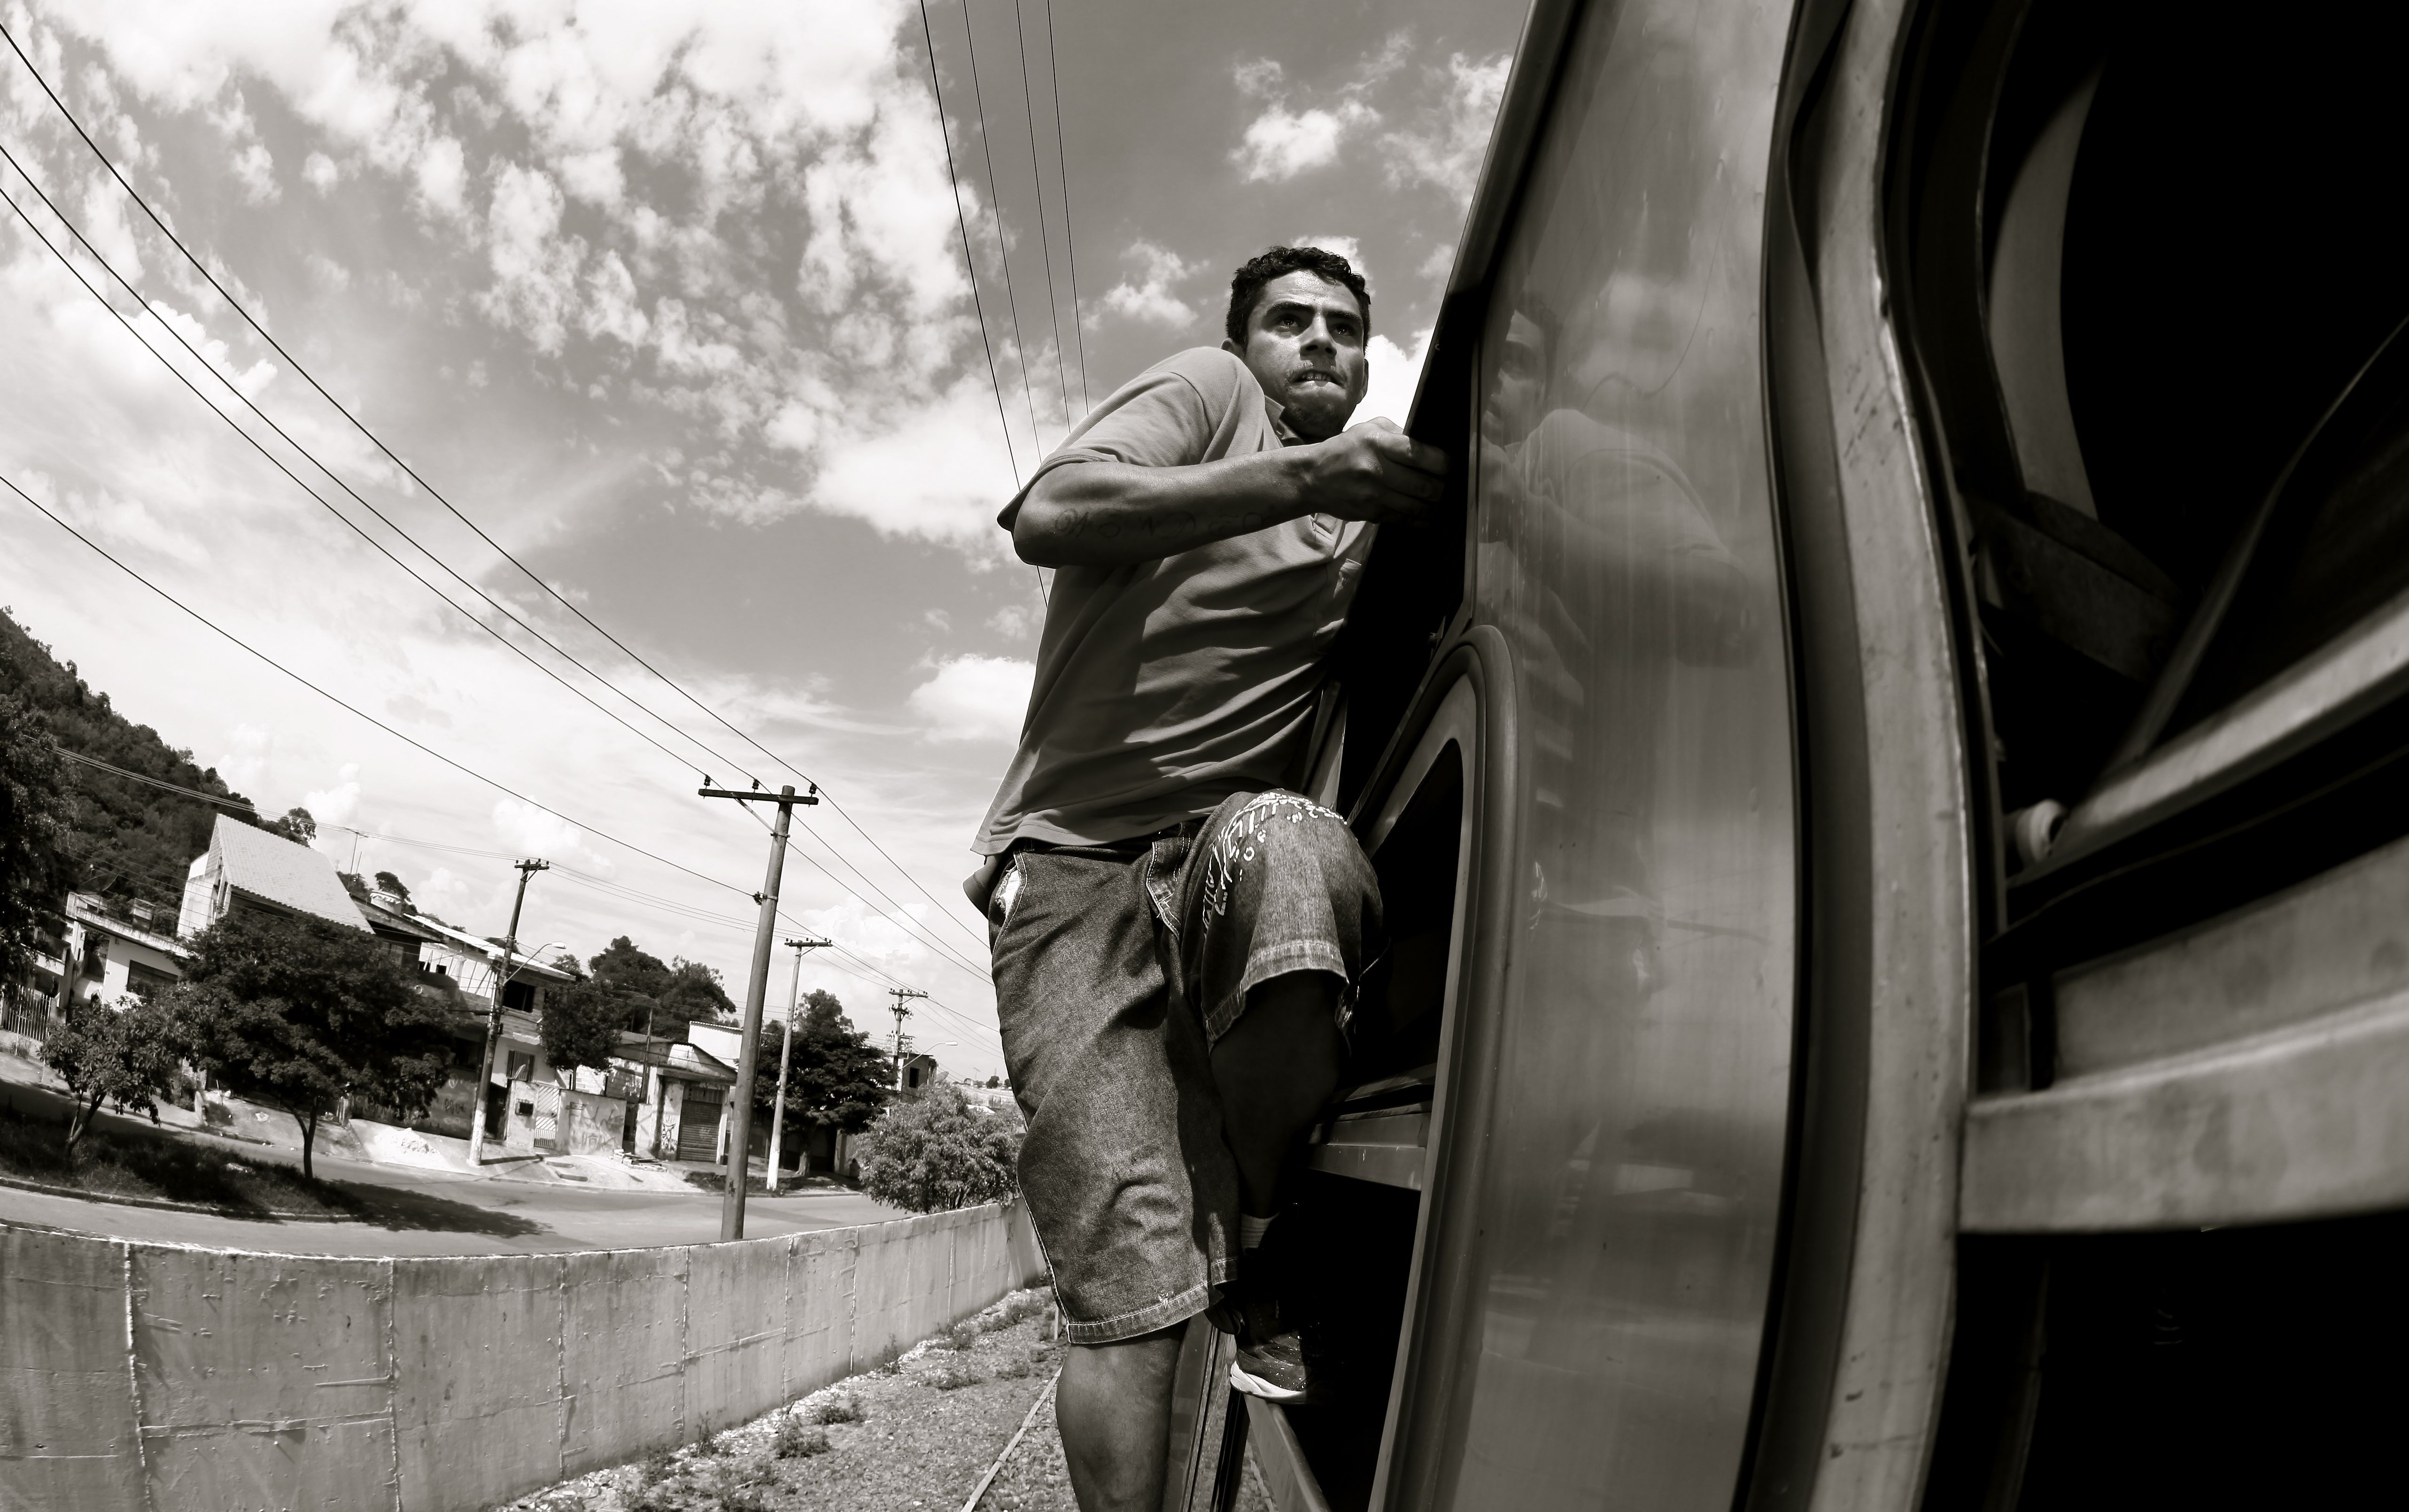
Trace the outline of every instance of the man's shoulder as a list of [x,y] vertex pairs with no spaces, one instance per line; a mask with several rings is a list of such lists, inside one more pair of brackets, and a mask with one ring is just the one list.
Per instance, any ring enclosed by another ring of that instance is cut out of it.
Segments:
[[1140,376],[1138,382],[1179,380],[1194,390],[1209,408],[1218,412],[1249,396],[1258,404],[1262,398],[1261,386],[1242,359],[1219,347],[1201,346],[1182,350],[1150,367]]

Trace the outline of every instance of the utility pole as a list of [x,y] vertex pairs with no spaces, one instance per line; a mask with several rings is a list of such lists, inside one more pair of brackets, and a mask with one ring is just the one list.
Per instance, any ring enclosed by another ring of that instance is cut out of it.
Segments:
[[929,995],[924,991],[902,987],[888,988],[888,993],[895,1001],[891,1009],[896,1020],[895,1059],[896,1067],[896,1085],[899,1091],[903,1087],[903,1056],[905,1041],[902,1025],[911,1011],[906,1005],[909,1001],[926,999]]
[[791,937],[784,943],[796,952],[789,1009],[782,1040],[779,1073],[773,1096],[772,1124],[769,1145],[767,1189],[774,1194],[779,1183],[784,1106],[796,1015],[800,1005],[800,973],[806,950],[830,946],[831,941]]
[[540,858],[523,858],[514,863],[519,875],[510,924],[503,944],[503,954],[493,983],[483,1045],[471,1116],[469,1158],[472,1170],[481,1166],[485,1126],[485,1104],[501,1027],[502,999],[511,972],[511,956],[515,951],[516,935],[528,883],[534,873],[549,869],[549,863]]
[[793,806],[817,804],[815,785],[811,794],[799,796],[790,784],[773,795],[762,790],[733,790],[706,785],[698,790],[700,797],[773,802],[778,806],[763,892],[756,895],[760,909],[745,1001],[728,1168],[720,1237],[723,1241],[742,1239],[748,1173],[752,1102],[757,1061],[762,1012],[771,956],[776,937],[775,927],[778,900]]

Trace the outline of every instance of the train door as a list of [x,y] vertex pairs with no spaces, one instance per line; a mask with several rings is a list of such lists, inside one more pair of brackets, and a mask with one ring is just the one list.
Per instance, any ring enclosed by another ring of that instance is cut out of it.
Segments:
[[[1282,1411],[1250,1402],[1238,1419],[1282,1508],[1729,1506],[1742,1479],[1774,1287],[1798,1021],[1802,868],[1788,618],[1759,350],[1764,175],[1791,13],[1783,4],[1541,5],[1533,15],[1418,404],[1414,429],[1465,457],[1463,535],[1446,542],[1392,535],[1377,549],[1337,665],[1345,697],[1312,781],[1349,815],[1379,871],[1394,944],[1367,986],[1353,1031],[1351,1082],[1313,1136],[1297,1220],[1319,1237],[1328,1326],[1358,1388],[1346,1403]],[[1205,1480],[1207,1421],[1174,1447],[1192,1496]]]

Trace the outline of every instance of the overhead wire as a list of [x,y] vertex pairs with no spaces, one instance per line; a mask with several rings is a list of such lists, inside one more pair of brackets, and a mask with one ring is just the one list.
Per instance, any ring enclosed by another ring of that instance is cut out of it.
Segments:
[[1063,424],[1066,436],[1072,425],[1067,382],[1066,346],[1063,342],[1050,259],[1050,238],[1047,232],[1038,149],[1033,115],[1033,87],[1031,80],[1025,26],[1020,0],[1013,0],[1016,27],[1016,46],[1024,85],[1024,111],[1031,157],[1031,180],[1037,209],[1050,321],[1056,339],[1056,368],[1063,412]]
[[[0,194],[45,250],[202,404],[249,443],[267,462],[399,569],[476,626],[613,722],[684,767],[700,770],[700,764],[665,745],[585,693],[439,588],[306,482],[228,412],[211,400],[122,313],[41,231],[12,195]],[[325,466],[202,356],[174,325],[161,320],[158,324],[195,360],[281,439],[330,478],[371,515],[511,621],[640,709],[643,707],[524,621],[427,549]],[[0,144],[0,160],[9,166],[100,267],[139,303],[143,295],[93,245],[9,151]],[[694,742],[710,756],[717,755]]]
[[1082,410],[1093,409],[1088,382],[1088,367],[1084,350],[1084,329],[1076,282],[1075,246],[1069,195],[1067,155],[1061,122],[1059,69],[1057,65],[1051,15],[1051,0],[1043,0],[1047,43],[1049,91],[1058,141],[1058,169],[1065,231],[1066,259],[1074,309],[1074,333],[1078,351]]
[[925,0],[918,0],[941,136],[944,142],[948,176],[957,210],[958,225],[981,338],[1014,477],[1016,492],[1020,484],[1017,462],[1005,412],[1001,383],[980,299],[974,263],[968,238],[959,181],[951,150],[949,130],[946,124],[937,59]]
[[[754,923],[713,912],[709,908],[652,893],[555,861],[552,869],[573,882],[608,896],[658,909],[699,922],[720,924],[739,931],[753,929]],[[351,826],[329,824],[325,828],[339,828],[361,838],[425,849],[497,859],[507,859],[510,853],[430,842],[386,832],[362,830]],[[837,956],[856,964],[843,969],[850,975],[874,985],[881,979],[893,986],[907,986],[902,979],[839,943],[830,946]],[[994,1038],[999,1030],[932,996],[926,1000],[966,1029]],[[811,929],[782,909],[779,920],[801,932]]]
[[1013,332],[1032,431],[1032,444],[1041,456],[1045,451],[1036,420],[1028,345],[1018,319],[1007,246],[1001,224],[1000,186],[992,163],[991,137],[984,113],[975,53],[974,23],[969,0],[962,1],[975,112],[979,122],[981,145],[988,175],[988,209],[1005,284]]
[[205,793],[121,768],[59,745],[54,753],[63,759],[95,769],[117,778],[149,785],[186,798],[247,813],[256,813],[255,807],[250,800]]
[[284,665],[223,627],[140,573],[1,474],[0,484],[59,527],[145,588],[209,631],[309,691],[464,775],[529,807],[580,828],[609,843],[710,885],[743,896],[752,896],[745,888],[677,862],[538,800],[401,731]]
[[[864,842],[959,928],[968,928],[877,842],[826,787],[711,707],[619,639],[486,532],[380,438],[279,342],[171,228],[126,178],[60,96],[5,24],[0,22],[0,35],[62,118],[122,190],[165,238],[196,270],[210,288],[251,330],[379,453],[535,586],[672,692],[773,763],[819,788],[829,804]],[[1015,460],[1013,470],[1017,489],[1019,473]],[[958,223],[961,213],[957,181]],[[1000,382],[996,383],[1000,409],[1002,414]],[[946,149],[951,176],[950,141]],[[924,34],[928,21],[923,1]],[[934,50],[931,43],[931,68],[934,73]],[[975,303],[975,270],[972,270]],[[990,354],[991,382],[995,379]]]

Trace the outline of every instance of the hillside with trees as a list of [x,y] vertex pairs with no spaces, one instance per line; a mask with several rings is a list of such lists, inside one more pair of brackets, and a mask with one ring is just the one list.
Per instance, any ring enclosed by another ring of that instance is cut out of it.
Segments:
[[[191,799],[69,760],[59,763],[59,792],[64,799],[65,886],[177,907],[190,860],[207,848],[217,808],[198,799]],[[0,698],[14,700],[25,729],[7,736],[13,741],[46,732],[59,750],[195,791],[245,802],[214,771],[195,762],[192,751],[173,747],[158,732],[116,710],[108,694],[89,687],[73,662],[62,663],[7,612],[0,610]],[[254,820],[288,838],[307,838],[297,830],[314,828],[304,812],[296,811],[282,821]]]

